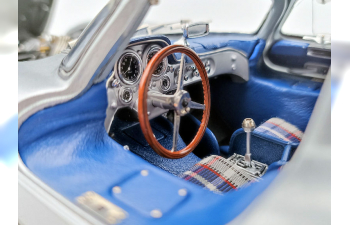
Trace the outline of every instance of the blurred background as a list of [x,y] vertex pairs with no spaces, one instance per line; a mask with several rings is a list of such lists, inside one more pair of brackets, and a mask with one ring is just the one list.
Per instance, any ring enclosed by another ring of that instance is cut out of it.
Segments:
[[0,0],[0,66],[1,70],[0,91],[0,171],[0,216],[0,224],[18,224],[17,213],[17,141],[17,80],[17,48],[18,44],[17,31],[17,11],[18,1]]

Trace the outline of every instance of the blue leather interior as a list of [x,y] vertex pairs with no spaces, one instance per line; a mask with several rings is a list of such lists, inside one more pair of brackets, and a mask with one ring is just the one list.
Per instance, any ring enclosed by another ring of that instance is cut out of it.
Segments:
[[[130,122],[126,122],[119,119],[115,117],[111,129],[110,134],[115,141],[122,145],[128,145],[131,151],[137,154],[148,161],[154,165],[159,167],[175,175],[179,175],[191,168],[191,167],[201,159],[192,153],[181,159],[170,159],[164,158],[155,153],[146,141],[142,132],[139,124],[130,125]],[[158,117],[150,121],[152,128],[153,132],[157,139],[165,148],[170,149],[172,148],[172,138],[173,126],[171,122],[166,119],[162,117]],[[186,145],[180,136],[179,138],[178,143],[178,150],[179,150],[187,146]]]
[[[44,182],[71,201],[76,202],[76,198],[87,191],[94,191],[113,203],[121,207],[128,212],[129,216],[123,224],[137,224],[158,223],[175,224],[182,223],[186,224],[203,223],[227,223],[241,213],[256,196],[264,190],[277,174],[273,172],[261,182],[244,189],[223,196],[212,193],[186,181],[179,179],[171,174],[149,163],[137,155],[124,149],[121,145],[108,136],[104,128],[105,110],[107,106],[107,98],[104,82],[91,87],[84,95],[66,103],[42,110],[31,117],[23,123],[19,131],[19,153],[26,166],[38,177]],[[127,180],[136,178],[141,170],[148,170],[151,175],[148,177],[147,186],[141,193],[155,197],[151,198],[140,198],[136,199],[132,196],[145,184],[140,183],[124,195],[116,197],[111,191],[114,186],[128,185]],[[155,219],[144,212],[150,209],[146,205],[169,210],[159,219]],[[173,191],[163,192],[169,185],[174,187],[187,189],[188,194],[184,200],[178,200],[178,194]],[[153,193],[163,193],[158,196]]]
[[[151,153],[142,141],[131,137],[137,130],[123,132],[123,137],[129,143],[131,151],[125,150],[122,145],[108,136],[103,126],[107,104],[105,83],[94,84],[85,94],[66,103],[42,110],[25,121],[19,130],[19,153],[24,163],[36,176],[65,197],[74,202],[77,197],[88,191],[93,191],[127,211],[129,216],[122,224],[226,224],[237,216],[268,186],[278,173],[276,169],[271,170],[264,176],[264,180],[248,187],[222,196],[203,189],[195,185],[180,179],[173,175],[186,169],[189,164],[194,165],[199,158],[193,153],[182,161],[164,161]],[[258,124],[274,116],[287,120],[304,131],[311,114],[322,84],[305,79],[296,78],[274,73],[268,70],[255,70],[265,45],[265,41],[253,38],[225,35],[221,36],[211,36],[190,40],[191,47],[199,52],[212,50],[224,47],[232,47],[246,53],[250,60],[250,80],[245,83],[233,83],[231,79],[225,76],[210,80],[212,99],[212,106],[233,131],[239,128],[244,118],[251,117]],[[154,121],[153,127],[160,133],[156,134],[160,140],[166,141],[168,125],[165,121]],[[165,212],[162,218],[154,219],[147,213],[152,207],[162,208]],[[211,132],[206,131],[207,143],[213,151],[219,151]],[[128,187],[128,192],[116,197],[112,192],[112,187],[117,186]],[[189,194],[181,200],[176,192],[177,188],[186,188]],[[150,175],[145,178],[149,179],[144,183],[139,175],[141,170],[148,170]],[[133,196],[142,189],[142,185],[146,185],[141,194],[147,198]],[[281,160],[274,164],[273,168],[279,168]],[[279,158],[284,158],[288,149],[284,148],[284,152]],[[278,157],[272,158],[266,162],[271,162]],[[150,160],[151,164],[142,158]],[[190,119],[195,124],[195,120]]]
[[221,117],[232,130],[232,132],[240,128],[244,118],[253,118],[257,125],[273,117],[278,117],[286,120],[293,124],[303,131],[304,131],[308,122],[319,94],[322,83],[304,79],[296,78],[292,76],[280,75],[267,70],[260,71],[250,67],[250,80],[245,83],[235,83],[231,81],[229,77],[220,77],[210,81],[212,98],[216,100],[212,102],[212,107],[217,110]]
[[309,44],[301,41],[296,41],[280,40],[275,43],[271,48],[268,54],[269,54],[270,61],[277,65],[281,65],[285,67],[300,68],[304,68],[304,64],[308,62],[316,63],[320,63],[328,66],[332,63],[330,59],[318,58],[307,55],[307,51]]
[[[266,164],[270,165],[282,159],[286,156],[285,161],[289,160],[293,152],[291,151],[295,150],[298,144],[291,144],[284,141],[271,136],[262,135],[254,132],[252,132],[251,137],[251,147],[252,159]],[[230,141],[229,146],[228,155],[232,155],[234,153],[242,155],[245,155],[246,145],[246,134],[242,128],[240,128],[233,133]]]

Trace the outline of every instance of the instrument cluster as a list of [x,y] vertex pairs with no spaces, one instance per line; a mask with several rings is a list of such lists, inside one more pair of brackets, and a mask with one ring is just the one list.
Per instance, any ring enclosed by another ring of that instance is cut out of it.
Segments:
[[[150,44],[142,50],[138,50],[131,48],[127,49],[118,60],[115,65],[115,73],[115,77],[120,79],[121,83],[127,86],[132,86],[138,84],[142,74],[147,65],[152,58],[161,48],[159,45],[154,44]],[[166,72],[168,67],[168,60],[166,56],[162,61],[155,70],[153,74],[152,80],[157,80],[161,78]],[[163,86],[161,89],[162,91],[167,90]],[[169,86],[170,83],[165,85],[165,86]]]

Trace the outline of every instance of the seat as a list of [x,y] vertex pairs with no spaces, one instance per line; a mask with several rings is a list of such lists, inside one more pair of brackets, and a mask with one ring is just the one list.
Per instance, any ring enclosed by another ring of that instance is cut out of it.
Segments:
[[[230,149],[236,150],[235,152],[231,152],[231,157],[226,158],[216,155],[212,155],[203,159],[197,163],[189,170],[180,175],[181,178],[214,192],[220,194],[243,188],[254,182],[258,182],[261,178],[253,175],[237,165],[234,155],[239,154],[244,155],[245,149],[245,134],[243,130],[239,128],[232,136],[230,143]],[[260,162],[267,163],[269,166],[267,172],[278,169],[286,163],[290,158],[292,153],[292,149],[297,147],[302,138],[303,134],[297,127],[280,118],[271,118],[262,124],[253,131],[253,135],[257,138],[251,140],[257,142],[252,144],[253,147],[260,148],[255,152]],[[252,158],[254,159],[254,152],[253,150]],[[273,154],[273,157],[272,157],[268,154]]]

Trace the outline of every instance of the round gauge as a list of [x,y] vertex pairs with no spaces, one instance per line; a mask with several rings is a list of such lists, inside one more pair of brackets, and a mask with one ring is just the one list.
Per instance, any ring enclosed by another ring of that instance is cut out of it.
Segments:
[[135,53],[131,51],[124,53],[120,58],[118,62],[118,73],[120,78],[124,83],[129,84],[134,84],[139,80],[141,73],[141,60],[139,56]]
[[[167,68],[168,64],[168,61],[166,56],[160,63],[156,69],[153,74],[154,77],[158,77],[164,74]],[[146,62],[148,65],[148,63],[153,57],[161,48],[157,46],[153,46],[155,47],[151,47],[147,54]]]
[[160,86],[163,91],[168,91],[170,87],[170,79],[169,77],[165,75],[161,80],[160,82]]

